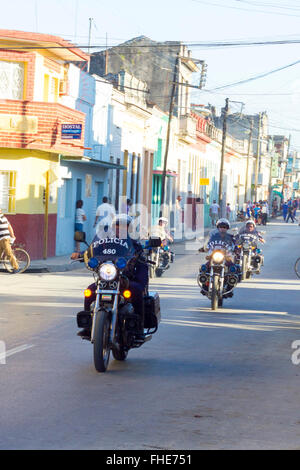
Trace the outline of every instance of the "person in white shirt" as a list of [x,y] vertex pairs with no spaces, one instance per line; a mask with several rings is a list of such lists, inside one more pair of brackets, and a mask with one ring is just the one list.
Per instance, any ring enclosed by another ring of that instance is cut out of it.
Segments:
[[95,228],[97,224],[97,223],[101,221],[101,224],[106,226],[110,226],[116,215],[115,209],[112,205],[108,203],[108,199],[107,197],[103,197],[102,202],[102,204],[97,207],[94,225]]
[[216,226],[216,222],[219,218],[220,211],[220,207],[216,202],[216,200],[213,200],[213,204],[211,205],[209,210],[209,214],[211,218],[212,226],[214,227]]
[[13,229],[11,225],[0,209],[0,256],[4,252],[5,255],[9,260],[12,266],[13,270],[12,272],[15,273],[19,271],[19,266],[17,261],[12,251],[11,246],[10,239],[15,237]]
[[151,236],[155,236],[159,237],[164,245],[167,245],[169,241],[173,243],[173,238],[170,234],[166,229],[166,228],[168,224],[168,219],[164,217],[160,217],[158,220],[158,224],[152,227],[151,232]]
[[[87,219],[86,215],[83,209],[82,210],[83,205],[83,201],[82,200],[78,200],[76,203],[75,220],[75,232],[78,231],[83,232],[83,225],[84,223]],[[76,251],[79,252],[80,250],[80,242],[76,242]]]

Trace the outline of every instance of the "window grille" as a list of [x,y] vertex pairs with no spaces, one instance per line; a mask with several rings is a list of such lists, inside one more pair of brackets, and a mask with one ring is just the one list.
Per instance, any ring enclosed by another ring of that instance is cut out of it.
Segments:
[[4,213],[16,213],[16,171],[4,171],[0,170],[0,207]]
[[0,99],[12,99],[21,100],[23,99],[24,85],[24,63],[13,62],[9,62],[0,60]]

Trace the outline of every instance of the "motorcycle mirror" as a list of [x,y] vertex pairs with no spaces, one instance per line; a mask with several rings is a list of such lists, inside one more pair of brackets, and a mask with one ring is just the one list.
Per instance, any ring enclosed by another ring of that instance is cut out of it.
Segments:
[[161,246],[161,238],[159,237],[151,237],[149,238],[148,247],[154,248],[157,247],[159,247]]
[[74,235],[74,240],[78,242],[85,243],[86,243],[86,238],[85,233],[86,232],[76,231]]

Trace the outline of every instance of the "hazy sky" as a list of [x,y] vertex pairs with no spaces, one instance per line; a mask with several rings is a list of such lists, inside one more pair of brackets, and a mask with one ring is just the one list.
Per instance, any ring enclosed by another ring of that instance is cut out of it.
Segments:
[[[214,90],[210,93],[197,90],[193,92],[193,101],[205,104],[209,102],[218,108],[223,105],[227,96],[233,101],[245,102],[244,113],[268,112],[270,123],[270,133],[292,135],[291,146],[300,150],[300,63],[264,78],[242,85],[216,90],[215,88],[262,74],[300,60],[300,44],[226,48],[222,47],[209,48],[192,44],[203,42],[254,40],[281,40],[300,39],[300,2],[296,0],[211,0],[153,0],[149,1],[139,0],[115,0],[110,2],[101,0],[10,0],[9,2],[0,0],[1,12],[0,28],[22,30],[60,35],[82,46],[88,46],[89,17],[94,19],[92,31],[92,45],[105,45],[107,35],[109,45],[116,44],[140,35],[144,35],[156,41],[179,40],[189,44],[193,57],[206,60],[208,67],[206,90]],[[231,103],[232,112],[242,109],[238,103]]]

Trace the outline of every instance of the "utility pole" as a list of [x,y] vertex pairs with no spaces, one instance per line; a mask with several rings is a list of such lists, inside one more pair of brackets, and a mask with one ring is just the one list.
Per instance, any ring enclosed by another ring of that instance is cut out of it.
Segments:
[[[90,54],[91,41],[91,37],[92,27],[93,18],[89,18],[89,31],[88,48],[88,54]],[[89,59],[88,66],[88,73],[90,69],[90,61]]]
[[271,136],[269,140],[271,143],[270,151],[269,151],[271,155],[270,166],[269,186],[269,206],[271,209],[272,205],[271,197],[272,193],[272,176],[273,160],[274,156],[273,143],[273,137]]
[[162,178],[161,196],[161,200],[160,217],[162,217],[163,206],[165,201],[165,184],[166,180],[167,162],[169,150],[170,137],[171,127],[171,122],[173,114],[174,104],[177,85],[177,75],[179,67],[179,58],[180,52],[178,51],[174,67],[172,88],[170,100],[169,113],[168,126],[167,130],[166,145],[164,160],[164,164]]
[[257,146],[257,151],[255,167],[255,175],[254,192],[254,196],[256,202],[257,200],[257,193],[258,177],[258,173],[260,154],[260,143],[261,125],[261,113],[259,113],[258,133]]
[[108,36],[106,32],[106,43],[105,58],[105,75],[107,75],[108,71]]
[[224,162],[226,145],[227,125],[227,120],[229,109],[229,98],[226,98],[225,103],[224,113],[223,120],[223,128],[222,141],[221,162],[220,170],[219,185],[219,207],[220,205],[221,217],[223,214],[223,206],[222,208],[223,200],[223,180]]
[[253,118],[251,118],[250,125],[250,129],[248,143],[248,150],[246,166],[245,185],[245,192],[244,199],[244,203],[247,203],[247,199],[248,183],[249,164],[250,155],[251,145],[253,130]]
[[[285,166],[284,173],[283,172],[282,189],[282,194],[283,198],[282,198],[284,201],[284,186],[286,174],[286,170],[288,163],[288,161]],[[289,134],[288,146],[287,153],[287,160],[289,156],[290,146],[291,138],[291,134]]]

